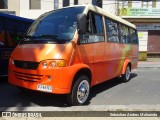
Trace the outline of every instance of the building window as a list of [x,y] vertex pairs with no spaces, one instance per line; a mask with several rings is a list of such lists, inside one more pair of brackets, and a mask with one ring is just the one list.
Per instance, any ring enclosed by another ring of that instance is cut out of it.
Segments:
[[54,0],[54,9],[58,9],[59,7],[59,0]]
[[41,9],[41,0],[30,0],[30,9]]
[[0,0],[0,9],[8,9],[8,0]]
[[69,0],[63,0],[63,7],[69,6]]
[[102,0],[92,0],[92,4],[94,5],[102,8]]
[[78,5],[78,0],[74,0],[74,5]]

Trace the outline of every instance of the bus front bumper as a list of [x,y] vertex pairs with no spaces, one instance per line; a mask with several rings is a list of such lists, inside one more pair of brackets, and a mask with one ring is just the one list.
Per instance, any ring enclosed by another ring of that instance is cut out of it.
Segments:
[[46,69],[34,70],[28,70],[17,68],[13,68],[13,67],[9,69],[8,77],[9,81],[9,83],[13,84],[13,85],[22,87],[33,90],[39,91],[52,93],[57,94],[66,94],[70,93],[71,88],[72,84],[73,76],[72,70],[70,67],[66,67],[53,69],[49,70],[51,69],[45,70]]

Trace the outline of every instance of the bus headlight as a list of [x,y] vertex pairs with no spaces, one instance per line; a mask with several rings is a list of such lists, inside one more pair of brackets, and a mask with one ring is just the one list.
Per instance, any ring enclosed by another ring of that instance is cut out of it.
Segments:
[[11,62],[14,66],[14,61],[15,60],[11,59]]
[[56,66],[56,62],[51,62],[51,66],[54,67]]
[[66,67],[67,66],[67,62],[64,60],[46,60],[41,62],[41,67],[46,69],[47,68],[51,69],[55,67]]
[[43,68],[47,68],[48,65],[47,62],[43,62],[42,64]]

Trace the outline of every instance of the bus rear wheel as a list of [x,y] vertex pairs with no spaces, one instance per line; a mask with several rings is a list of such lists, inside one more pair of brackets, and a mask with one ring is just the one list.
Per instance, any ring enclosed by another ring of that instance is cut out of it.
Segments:
[[73,84],[71,92],[68,96],[68,100],[69,104],[74,106],[78,105],[82,105],[86,103],[88,99],[90,90],[90,85],[88,77],[85,75],[81,75],[77,77],[76,76],[75,82]]
[[131,69],[129,65],[127,65],[125,72],[122,76],[121,79],[122,82],[128,82],[130,79]]

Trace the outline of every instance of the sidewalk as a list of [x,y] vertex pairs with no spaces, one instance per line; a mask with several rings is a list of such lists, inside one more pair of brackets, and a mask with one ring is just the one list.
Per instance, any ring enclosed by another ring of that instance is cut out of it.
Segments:
[[160,58],[148,58],[147,61],[139,61],[138,64],[138,68],[160,68]]

